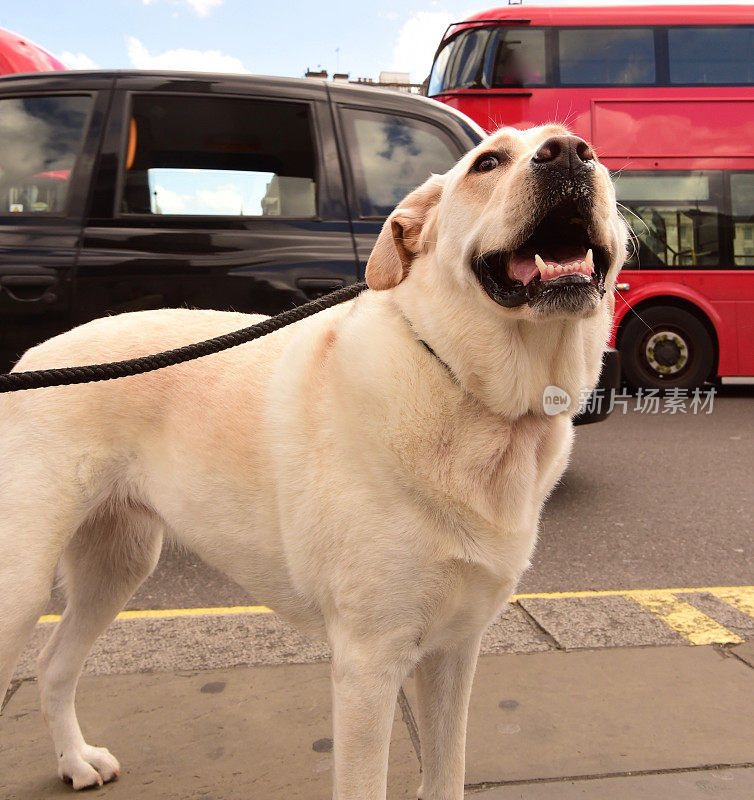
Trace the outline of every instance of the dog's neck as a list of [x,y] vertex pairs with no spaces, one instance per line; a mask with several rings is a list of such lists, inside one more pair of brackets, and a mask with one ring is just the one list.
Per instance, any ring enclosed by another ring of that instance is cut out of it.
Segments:
[[495,413],[513,420],[528,413],[544,413],[543,398],[545,387],[556,386],[571,397],[570,409],[575,412],[584,393],[596,384],[601,366],[601,355],[609,329],[610,319],[606,304],[601,304],[594,316],[584,319],[544,319],[540,321],[505,320],[499,312],[475,319],[468,317],[469,304],[448,302],[442,315],[438,314],[436,305],[422,293],[397,291],[390,304],[417,341],[425,343],[448,376]]
[[410,320],[403,313],[398,305],[395,305],[395,311],[405,322],[407,326],[418,343],[424,347],[427,353],[434,357],[445,370],[454,382],[459,383],[458,379],[449,364],[441,358],[431,346],[423,339],[419,335],[414,328]]

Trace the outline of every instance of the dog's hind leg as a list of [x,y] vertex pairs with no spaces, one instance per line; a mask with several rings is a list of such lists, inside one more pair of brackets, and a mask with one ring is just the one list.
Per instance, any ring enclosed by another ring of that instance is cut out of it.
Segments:
[[[33,628],[49,599],[57,563],[62,545],[58,547],[46,537],[60,522],[60,513],[43,507],[28,511],[19,509],[4,514],[0,520],[0,705],[2,705],[19,656]],[[5,508],[4,498],[0,498],[0,507]]]
[[39,657],[39,679],[43,714],[52,734],[61,779],[71,781],[75,789],[98,785],[117,777],[120,770],[118,762],[105,748],[89,746],[83,738],[75,712],[75,694],[79,676],[86,657],[97,636],[106,628],[143,580],[150,574],[157,562],[162,543],[163,525],[153,512],[141,505],[126,500],[109,502],[81,526],[67,547],[61,563],[67,594],[67,604],[61,620]]
[[82,512],[79,502],[68,493],[61,491],[60,475],[39,466],[38,454],[29,448],[15,448],[10,445],[12,435],[3,430],[0,434],[0,704],[4,700],[17,660],[39,617],[43,613],[49,599],[57,564],[67,544],[80,522]]

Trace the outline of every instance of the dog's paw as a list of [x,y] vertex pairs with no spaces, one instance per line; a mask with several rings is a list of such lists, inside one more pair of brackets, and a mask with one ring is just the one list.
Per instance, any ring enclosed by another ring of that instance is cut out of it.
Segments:
[[106,782],[116,779],[120,773],[120,766],[118,760],[105,748],[86,745],[79,751],[64,754],[59,759],[58,774],[61,779],[71,783],[75,790],[99,786]]

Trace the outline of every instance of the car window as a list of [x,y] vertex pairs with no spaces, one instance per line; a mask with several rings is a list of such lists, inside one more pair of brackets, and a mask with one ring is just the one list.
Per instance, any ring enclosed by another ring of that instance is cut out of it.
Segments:
[[252,217],[312,217],[316,215],[316,162],[308,105],[301,103],[229,98],[209,98],[193,96],[140,95],[133,98],[121,202],[122,213],[161,215],[210,215]]
[[387,216],[403,197],[426,180],[433,173],[443,173],[452,167],[461,155],[459,149],[440,128],[430,123],[403,116],[362,110],[343,109],[348,147],[355,179],[359,212],[362,217]]
[[88,96],[31,96],[0,99],[0,213],[30,214],[63,213],[73,168],[82,143],[92,98]]
[[671,28],[668,32],[670,82],[676,84],[754,84],[754,27],[716,27]]
[[655,83],[654,31],[650,28],[561,28],[559,32],[559,57],[560,83],[564,85],[626,85]]

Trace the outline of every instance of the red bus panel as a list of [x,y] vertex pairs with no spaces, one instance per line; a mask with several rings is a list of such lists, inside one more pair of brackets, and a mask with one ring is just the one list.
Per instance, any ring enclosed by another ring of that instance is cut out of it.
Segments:
[[754,158],[754,97],[741,99],[629,99],[592,101],[590,138],[602,158],[629,159],[635,157],[660,158]]

